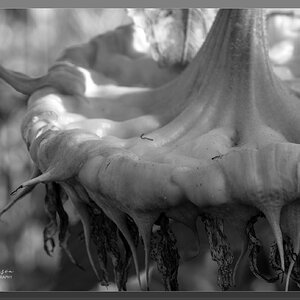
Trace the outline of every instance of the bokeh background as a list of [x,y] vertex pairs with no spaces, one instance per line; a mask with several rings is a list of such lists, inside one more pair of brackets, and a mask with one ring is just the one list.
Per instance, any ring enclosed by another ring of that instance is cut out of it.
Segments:
[[[76,214],[68,200],[65,207],[70,217],[72,237],[69,242],[70,248],[74,255],[86,270],[82,271],[71,263],[57,246],[52,257],[48,256],[43,249],[43,230],[48,221],[44,211],[44,186],[38,186],[32,193],[19,202],[3,216],[0,222],[0,271],[13,271],[11,279],[0,279],[0,291],[8,291],[99,290],[104,291],[117,289],[112,282],[108,289],[99,286],[89,264],[81,236],[82,228]],[[0,64],[7,68],[34,76],[44,75],[50,66],[66,47],[82,43],[99,34],[113,29],[122,24],[131,22],[124,9],[0,9]],[[0,80],[0,207],[4,206],[10,199],[9,193],[22,182],[30,177],[32,167],[31,162],[20,134],[20,125],[26,109],[26,97],[16,92]],[[273,9],[267,11],[268,15],[267,27],[268,33],[270,57],[275,70],[282,79],[292,83],[297,88],[300,75],[300,14],[298,9]],[[217,290],[217,265],[211,259],[207,241],[203,228],[199,228],[202,242],[199,256],[182,264],[179,270],[179,285],[181,290]],[[270,284],[255,278],[250,271],[245,260],[238,274],[237,290],[275,291],[284,289],[281,283]],[[270,272],[264,262],[268,259],[268,247],[273,240],[265,223],[261,221],[256,225],[259,236],[265,245],[265,250],[260,254],[259,264],[262,271],[266,273]],[[179,248],[188,247],[193,248],[193,239],[186,228],[175,223],[174,230],[177,236]],[[158,273],[154,269],[151,290],[164,290]],[[237,257],[240,245],[229,228],[227,234],[231,241]],[[138,288],[133,269],[131,271],[127,290],[134,290]],[[139,248],[140,260],[143,261],[143,251]],[[291,284],[291,290],[298,290],[295,285]]]

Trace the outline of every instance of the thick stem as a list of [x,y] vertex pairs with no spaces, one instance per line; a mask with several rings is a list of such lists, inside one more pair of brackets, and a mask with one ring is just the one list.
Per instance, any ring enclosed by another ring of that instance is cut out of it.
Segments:
[[194,84],[200,87],[203,86],[203,80],[210,80],[220,76],[220,73],[228,75],[223,78],[232,83],[237,84],[242,83],[251,76],[258,73],[258,69],[264,68],[265,70],[269,68],[267,47],[266,46],[266,35],[264,23],[264,17],[262,9],[221,9],[218,14],[205,42],[195,58],[193,63],[184,73],[191,73],[181,75],[182,80],[187,79],[195,78]]

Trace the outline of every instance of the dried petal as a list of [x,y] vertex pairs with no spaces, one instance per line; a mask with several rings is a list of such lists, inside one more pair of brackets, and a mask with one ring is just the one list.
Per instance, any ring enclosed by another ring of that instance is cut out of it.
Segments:
[[260,272],[257,265],[257,257],[260,251],[262,246],[260,241],[256,236],[254,226],[257,221],[259,217],[264,217],[262,213],[259,214],[251,218],[247,223],[246,229],[246,233],[248,240],[249,263],[250,269],[255,276],[268,282],[274,282],[278,280],[278,275],[274,277],[268,277]]
[[151,259],[157,262],[157,266],[159,271],[163,276],[163,280],[166,291],[178,291],[178,286],[177,277],[178,273],[179,261],[180,257],[176,245],[176,239],[174,234],[171,230],[169,226],[169,220],[162,214],[157,224],[159,224],[161,228],[151,235],[151,246],[150,255]]
[[212,259],[217,262],[218,266],[218,284],[223,290],[227,290],[234,285],[233,282],[233,273],[231,265],[232,265],[234,257],[227,238],[224,233],[223,224],[223,220],[212,216],[208,214],[201,215],[201,219],[204,224],[209,243]]

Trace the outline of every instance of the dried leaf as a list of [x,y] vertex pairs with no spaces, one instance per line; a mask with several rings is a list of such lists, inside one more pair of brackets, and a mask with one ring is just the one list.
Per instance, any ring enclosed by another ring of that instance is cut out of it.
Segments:
[[44,229],[43,233],[44,241],[44,249],[46,253],[50,256],[52,255],[54,251],[55,245],[54,237],[58,230],[58,227],[56,211],[56,201],[55,196],[56,196],[54,192],[51,184],[46,184],[45,206],[45,210],[46,214],[50,220],[49,222]]
[[[294,261],[294,265],[291,274],[291,279],[299,285],[300,283],[300,262],[299,255],[296,255],[298,254],[294,252],[292,241],[290,237],[286,235],[285,234],[283,241],[284,250],[285,256],[284,255],[285,261],[285,263],[288,267]],[[269,257],[270,264],[273,270],[280,273],[282,275],[283,275],[282,268],[281,270],[280,263],[280,258],[278,248],[276,243],[275,242],[271,245],[270,250],[270,259]],[[286,269],[284,273],[288,273],[288,269]]]
[[260,214],[251,218],[247,223],[246,229],[246,233],[248,241],[249,264],[251,272],[254,274],[253,275],[260,279],[262,279],[268,282],[274,282],[278,280],[278,274],[274,277],[268,277],[260,272],[257,265],[257,258],[262,246],[260,241],[256,236],[254,226],[257,221],[259,217],[264,217],[262,216],[264,215]]
[[223,220],[212,216],[208,214],[204,214],[200,217],[205,226],[205,230],[208,238],[212,259],[217,262],[218,266],[218,284],[223,290],[227,290],[231,287],[234,286],[233,281],[233,273],[232,266],[234,257],[227,238],[224,233],[223,224]]
[[[132,254],[129,246],[125,238],[119,231],[114,222],[109,219],[99,207],[91,200],[88,207],[91,218],[91,237],[97,249],[97,255],[100,266],[103,273],[103,280],[100,284],[108,286],[107,255],[108,254],[112,262],[114,273],[115,281],[119,290],[126,290],[126,284],[131,263]],[[138,243],[138,233],[137,228],[131,219],[128,218],[127,223],[134,240],[136,247]]]
[[178,273],[179,261],[180,257],[176,245],[176,239],[174,234],[169,227],[169,219],[162,214],[158,223],[160,225],[160,229],[154,233],[152,233],[151,241],[151,245],[150,256],[152,260],[156,261],[159,272],[163,275],[163,280],[166,291],[178,291],[178,284],[177,277]]
[[[56,183],[50,183],[46,185],[45,208],[50,221],[46,226],[44,230],[44,248],[47,254],[50,255],[53,253],[55,246],[54,237],[59,229],[58,237],[60,246],[65,252],[69,258],[72,263],[82,270],[84,269],[76,260],[71,253],[68,248],[67,242],[70,235],[69,230],[69,220],[68,215],[65,211],[62,203],[63,193],[61,187]],[[58,227],[57,220],[57,214],[59,218],[59,225]]]

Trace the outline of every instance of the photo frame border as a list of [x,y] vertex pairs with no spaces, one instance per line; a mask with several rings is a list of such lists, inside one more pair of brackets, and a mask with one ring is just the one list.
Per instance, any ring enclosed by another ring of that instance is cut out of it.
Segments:
[[[203,7],[206,8],[299,8],[300,4],[299,0],[287,0],[283,1],[277,0],[186,0],[84,0],[86,1],[75,0],[0,0],[0,9],[11,8],[103,8],[144,7],[181,8]],[[38,292],[34,291],[30,292],[12,291],[10,292],[0,292],[0,299],[33,299],[49,300],[74,299],[74,300],[81,299],[140,299],[142,298],[146,300],[173,299],[179,300],[184,299],[252,299],[300,299],[300,291],[279,292],[255,292],[247,291],[221,292],[217,291],[207,292],[203,291],[171,292],[96,292],[71,291],[57,292]]]

